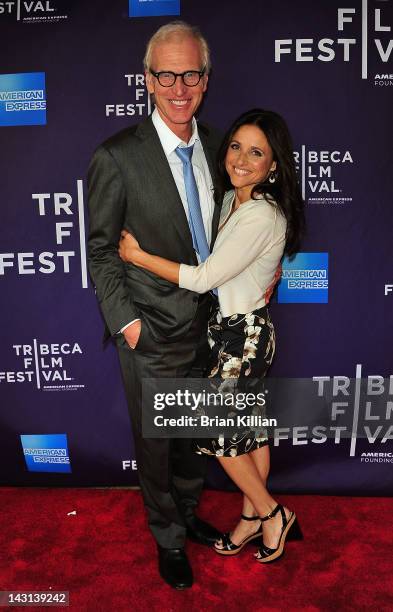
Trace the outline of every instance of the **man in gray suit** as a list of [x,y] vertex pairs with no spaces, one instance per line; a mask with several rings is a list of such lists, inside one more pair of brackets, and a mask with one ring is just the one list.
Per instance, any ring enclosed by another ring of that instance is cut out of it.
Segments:
[[184,550],[185,536],[211,546],[220,535],[218,531],[197,517],[195,511],[203,484],[206,458],[192,452],[191,440],[142,438],[142,411],[141,378],[202,376],[208,348],[206,336],[210,297],[186,291],[142,269],[123,263],[118,255],[118,243],[123,227],[133,233],[143,248],[152,253],[179,262],[196,265],[200,259],[196,245],[192,216],[195,212],[195,197],[190,208],[190,186],[185,179],[184,166],[177,149],[187,147],[191,151],[193,180],[199,194],[198,204],[207,243],[211,247],[217,234],[219,210],[213,199],[214,161],[219,144],[218,134],[196,122],[194,116],[206,91],[210,64],[208,46],[198,30],[182,22],[173,22],[157,30],[148,44],[145,58],[146,86],[156,105],[153,115],[138,125],[125,129],[104,142],[95,152],[88,173],[90,223],[89,244],[89,266],[109,335],[113,336],[117,344],[134,437],[139,479],[151,531],[157,542],[161,577],[176,589],[192,586],[192,572]]

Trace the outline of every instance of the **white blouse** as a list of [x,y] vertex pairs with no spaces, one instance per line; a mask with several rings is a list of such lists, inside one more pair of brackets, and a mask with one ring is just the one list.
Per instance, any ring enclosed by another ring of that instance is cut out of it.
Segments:
[[272,284],[285,247],[286,220],[275,204],[271,204],[262,196],[256,200],[249,200],[240,205],[225,223],[230,213],[234,197],[234,190],[225,193],[220,219],[221,226],[211,254],[204,262],[197,266],[180,264],[179,279],[179,286],[198,293],[205,293],[214,288],[218,288],[218,297],[222,316],[227,317],[237,313],[245,314],[264,306],[268,300],[266,293]]

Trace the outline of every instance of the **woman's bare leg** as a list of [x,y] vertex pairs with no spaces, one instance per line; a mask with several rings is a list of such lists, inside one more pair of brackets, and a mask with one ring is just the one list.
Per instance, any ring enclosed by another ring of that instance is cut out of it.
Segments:
[[[249,453],[249,455],[254,462],[263,484],[266,488],[266,483],[270,468],[270,455],[269,446],[265,445]],[[244,539],[258,530],[260,523],[259,521],[247,521],[240,519],[233,531],[231,533],[231,539],[233,543],[239,545]],[[242,514],[249,517],[258,516],[258,514],[249,498],[245,495],[243,495],[243,499]]]
[[269,445],[265,445],[249,453],[249,455],[252,459],[257,469],[261,479],[266,488],[266,484],[270,469],[270,450]]
[[[251,503],[257,514],[262,517],[271,512],[277,504],[276,500],[271,496],[262,480],[259,472],[253,459],[250,453],[232,457],[218,457],[219,462],[232,480],[243,492]],[[265,522],[263,526],[264,535],[263,533],[264,544],[272,549],[277,547],[282,525],[282,520],[279,512],[275,517]],[[290,511],[284,507],[286,515],[289,517]]]

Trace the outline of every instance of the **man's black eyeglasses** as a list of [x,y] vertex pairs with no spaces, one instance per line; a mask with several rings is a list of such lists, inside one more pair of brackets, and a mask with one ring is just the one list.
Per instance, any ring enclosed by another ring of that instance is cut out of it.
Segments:
[[169,87],[173,86],[176,81],[177,77],[181,77],[184,84],[189,87],[193,87],[197,85],[200,81],[201,77],[205,74],[205,67],[203,70],[199,71],[192,70],[181,73],[175,73],[170,71],[166,71],[154,72],[153,70],[149,70],[151,74],[158,79],[160,85],[164,87]]

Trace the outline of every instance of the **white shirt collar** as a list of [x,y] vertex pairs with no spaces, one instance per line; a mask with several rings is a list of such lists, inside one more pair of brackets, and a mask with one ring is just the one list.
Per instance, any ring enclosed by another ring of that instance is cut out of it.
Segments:
[[173,133],[163,120],[156,107],[152,114],[152,121],[156,129],[165,153],[167,157],[179,146],[193,146],[199,139],[197,124],[194,116],[192,120],[192,134],[188,143],[186,143]]

